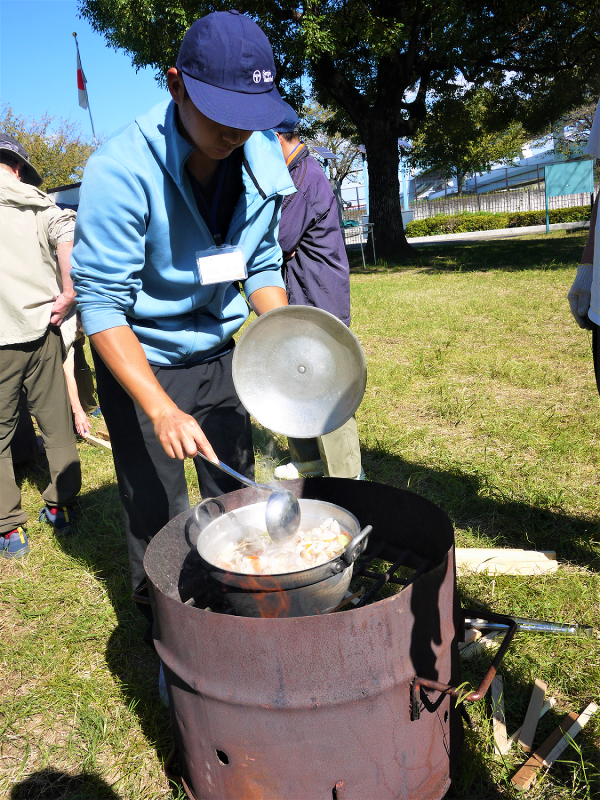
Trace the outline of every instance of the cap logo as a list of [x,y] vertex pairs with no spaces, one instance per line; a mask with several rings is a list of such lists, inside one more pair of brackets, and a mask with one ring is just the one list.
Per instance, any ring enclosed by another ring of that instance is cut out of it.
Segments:
[[253,81],[258,84],[261,80],[261,74],[260,70],[255,70],[253,74]]
[[269,83],[269,82],[273,82],[273,78],[270,70],[268,71],[263,71],[262,75],[263,77],[264,82]]

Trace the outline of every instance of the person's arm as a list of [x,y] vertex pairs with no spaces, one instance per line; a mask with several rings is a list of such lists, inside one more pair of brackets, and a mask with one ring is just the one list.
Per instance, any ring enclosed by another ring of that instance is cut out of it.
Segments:
[[114,376],[132,398],[143,410],[152,422],[156,436],[169,456],[180,460],[195,456],[198,450],[214,462],[219,461],[211,445],[194,418],[180,410],[161,387],[153,373],[139,340],[128,326],[119,326],[90,335],[90,341]]
[[579,327],[586,329],[592,329],[592,324],[587,315],[591,304],[591,289],[593,280],[595,232],[598,210],[598,198],[597,196],[592,209],[588,237],[582,255],[581,262],[578,266],[576,277],[567,295],[571,312]]
[[256,314],[260,315],[275,308],[288,305],[287,296],[285,290],[274,286],[267,286],[256,290],[249,296],[248,300]]
[[597,198],[593,205],[590,222],[588,237],[581,258],[581,264],[589,264],[593,263],[594,257],[595,228],[597,222],[598,204],[598,200]]
[[68,393],[71,406],[74,418],[75,425],[78,435],[85,437],[90,433],[90,426],[88,418],[81,404],[79,397],[74,371],[74,361],[72,357],[66,359],[63,366]]
[[286,197],[283,202],[278,235],[278,240],[283,252],[284,260],[290,260],[308,228],[313,224],[316,218],[314,210],[308,202],[305,194],[301,189],[294,194]]
[[70,258],[73,246],[73,240],[57,244],[57,258],[62,284],[62,292],[55,301],[51,309],[50,324],[59,326],[72,309],[75,303],[76,296],[70,275]]

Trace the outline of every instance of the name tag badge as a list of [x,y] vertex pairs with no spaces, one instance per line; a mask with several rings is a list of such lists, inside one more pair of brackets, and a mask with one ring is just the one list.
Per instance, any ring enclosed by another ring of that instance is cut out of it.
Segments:
[[202,285],[206,285],[218,283],[227,283],[247,279],[247,271],[243,248],[239,245],[224,245],[217,247],[212,247],[206,250],[196,252],[196,262],[200,281]]

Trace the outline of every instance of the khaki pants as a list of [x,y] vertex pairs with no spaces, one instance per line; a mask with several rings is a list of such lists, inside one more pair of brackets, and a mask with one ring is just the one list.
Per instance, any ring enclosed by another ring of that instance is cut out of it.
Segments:
[[311,439],[300,439],[288,438],[288,442],[291,459],[297,462],[307,462],[322,459],[324,466],[324,473],[326,477],[357,478],[361,472],[361,455],[356,420],[354,416],[339,428],[323,436]]
[[50,468],[50,483],[41,496],[48,505],[71,505],[81,488],[81,472],[62,364],[63,358],[62,340],[58,328],[51,327],[45,336],[33,342],[0,347],[0,535],[26,523],[27,515],[21,508],[21,494],[15,480],[11,451],[11,443],[17,426],[19,398],[22,388],[26,394],[28,410],[36,419],[42,435]]

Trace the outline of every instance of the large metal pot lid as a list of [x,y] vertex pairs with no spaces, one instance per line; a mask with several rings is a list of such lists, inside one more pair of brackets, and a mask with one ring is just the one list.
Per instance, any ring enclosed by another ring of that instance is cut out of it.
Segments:
[[258,422],[274,432],[296,438],[312,438],[336,430],[355,413],[365,392],[367,374],[365,357],[358,339],[341,321],[328,312],[310,306],[286,306],[267,312],[251,323],[241,336],[234,351],[233,362],[233,379],[239,398],[246,409]]

